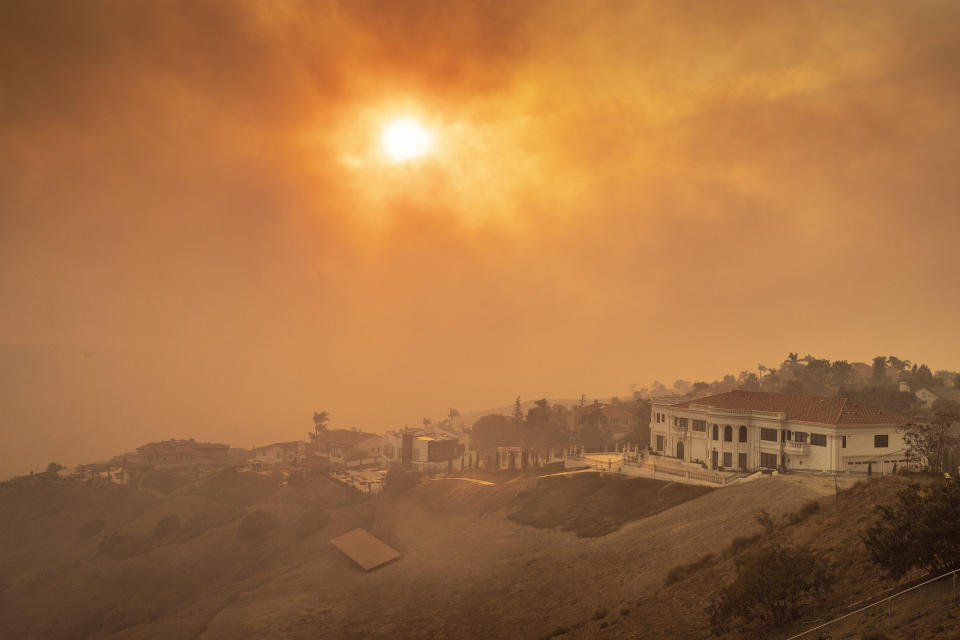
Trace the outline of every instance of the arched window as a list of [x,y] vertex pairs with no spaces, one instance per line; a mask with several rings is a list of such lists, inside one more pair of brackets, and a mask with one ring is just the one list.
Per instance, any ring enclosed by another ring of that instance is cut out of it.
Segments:
[[739,442],[744,443],[748,442],[747,441],[747,428],[744,426],[740,426],[739,431]]
[[714,441],[718,440],[718,425],[714,423],[712,431],[712,438]]
[[732,427],[729,425],[725,425],[724,430],[724,442],[732,442]]

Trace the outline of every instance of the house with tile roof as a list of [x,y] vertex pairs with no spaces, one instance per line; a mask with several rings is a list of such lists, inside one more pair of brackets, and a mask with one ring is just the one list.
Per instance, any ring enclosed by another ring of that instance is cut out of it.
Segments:
[[658,454],[688,461],[700,462],[711,468],[752,471],[765,468],[841,472],[888,472],[895,463],[906,464],[905,443],[897,426],[914,421],[910,418],[865,405],[847,398],[736,390],[682,402],[652,400],[651,449]]

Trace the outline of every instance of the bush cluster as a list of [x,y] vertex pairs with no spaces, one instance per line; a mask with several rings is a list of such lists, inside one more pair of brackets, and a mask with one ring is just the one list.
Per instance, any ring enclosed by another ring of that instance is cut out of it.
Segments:
[[686,579],[704,569],[717,563],[718,559],[714,554],[708,554],[689,564],[676,566],[670,569],[665,580],[665,587]]
[[263,539],[276,525],[276,520],[271,514],[259,510],[255,510],[245,516],[241,521],[238,528],[237,533],[238,538],[245,539]]
[[895,577],[900,577],[915,568],[941,572],[960,566],[960,528],[957,524],[960,520],[960,483],[944,483],[931,485],[912,484],[898,493],[897,503],[890,507],[879,505],[877,509],[881,517],[868,529],[863,539],[872,559]]
[[294,531],[300,537],[306,537],[320,530],[330,521],[330,517],[326,510],[319,506],[315,506],[304,512],[298,519],[294,525]]
[[805,520],[820,510],[820,506],[818,500],[811,500],[803,505],[801,508],[796,511],[787,513],[786,516],[790,525],[795,525]]
[[178,515],[174,514],[165,517],[157,522],[152,535],[156,538],[166,538],[179,528],[181,521]]
[[757,623],[779,627],[796,618],[803,609],[816,596],[830,588],[836,579],[835,573],[831,567],[820,561],[810,549],[774,546],[743,557],[737,561],[737,574],[733,583],[721,590],[720,595],[707,609],[713,633],[720,636],[738,626]]

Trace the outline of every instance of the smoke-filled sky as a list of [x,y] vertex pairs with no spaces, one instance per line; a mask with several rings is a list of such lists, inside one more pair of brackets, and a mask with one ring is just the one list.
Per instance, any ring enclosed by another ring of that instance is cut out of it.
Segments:
[[[775,366],[789,350],[860,361],[882,352],[955,369],[959,360],[960,248],[960,4],[953,2],[424,2],[6,1],[0,4],[0,339],[7,409],[0,418],[4,441],[0,475],[38,468],[51,459],[88,462],[160,437],[194,437],[245,446],[304,437],[314,410],[330,410],[334,425],[380,430],[447,413],[505,404],[515,397],[626,394],[629,383],[714,378],[764,362]],[[415,118],[434,135],[434,147],[420,159],[393,164],[380,149],[381,129],[397,117]]]

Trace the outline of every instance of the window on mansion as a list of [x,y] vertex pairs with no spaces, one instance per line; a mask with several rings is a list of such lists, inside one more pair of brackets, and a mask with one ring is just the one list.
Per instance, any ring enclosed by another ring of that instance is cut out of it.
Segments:
[[693,431],[700,432],[706,432],[706,420],[700,420],[694,419],[692,422],[692,427]]
[[793,434],[793,438],[794,442],[801,443],[806,443],[807,441],[808,433],[795,431]]
[[760,432],[760,436],[761,440],[773,442],[777,442],[778,438],[778,434],[776,429],[765,428],[761,428]]
[[748,434],[746,426],[739,426],[739,442],[744,443],[748,442]]
[[874,436],[874,448],[884,448],[888,447],[888,435],[878,435],[880,434]]
[[827,444],[827,439],[826,435],[822,434],[810,433],[810,444],[814,446],[821,446],[825,447]]
[[725,425],[724,430],[724,442],[732,442],[733,438],[732,437],[732,427],[729,425]]

